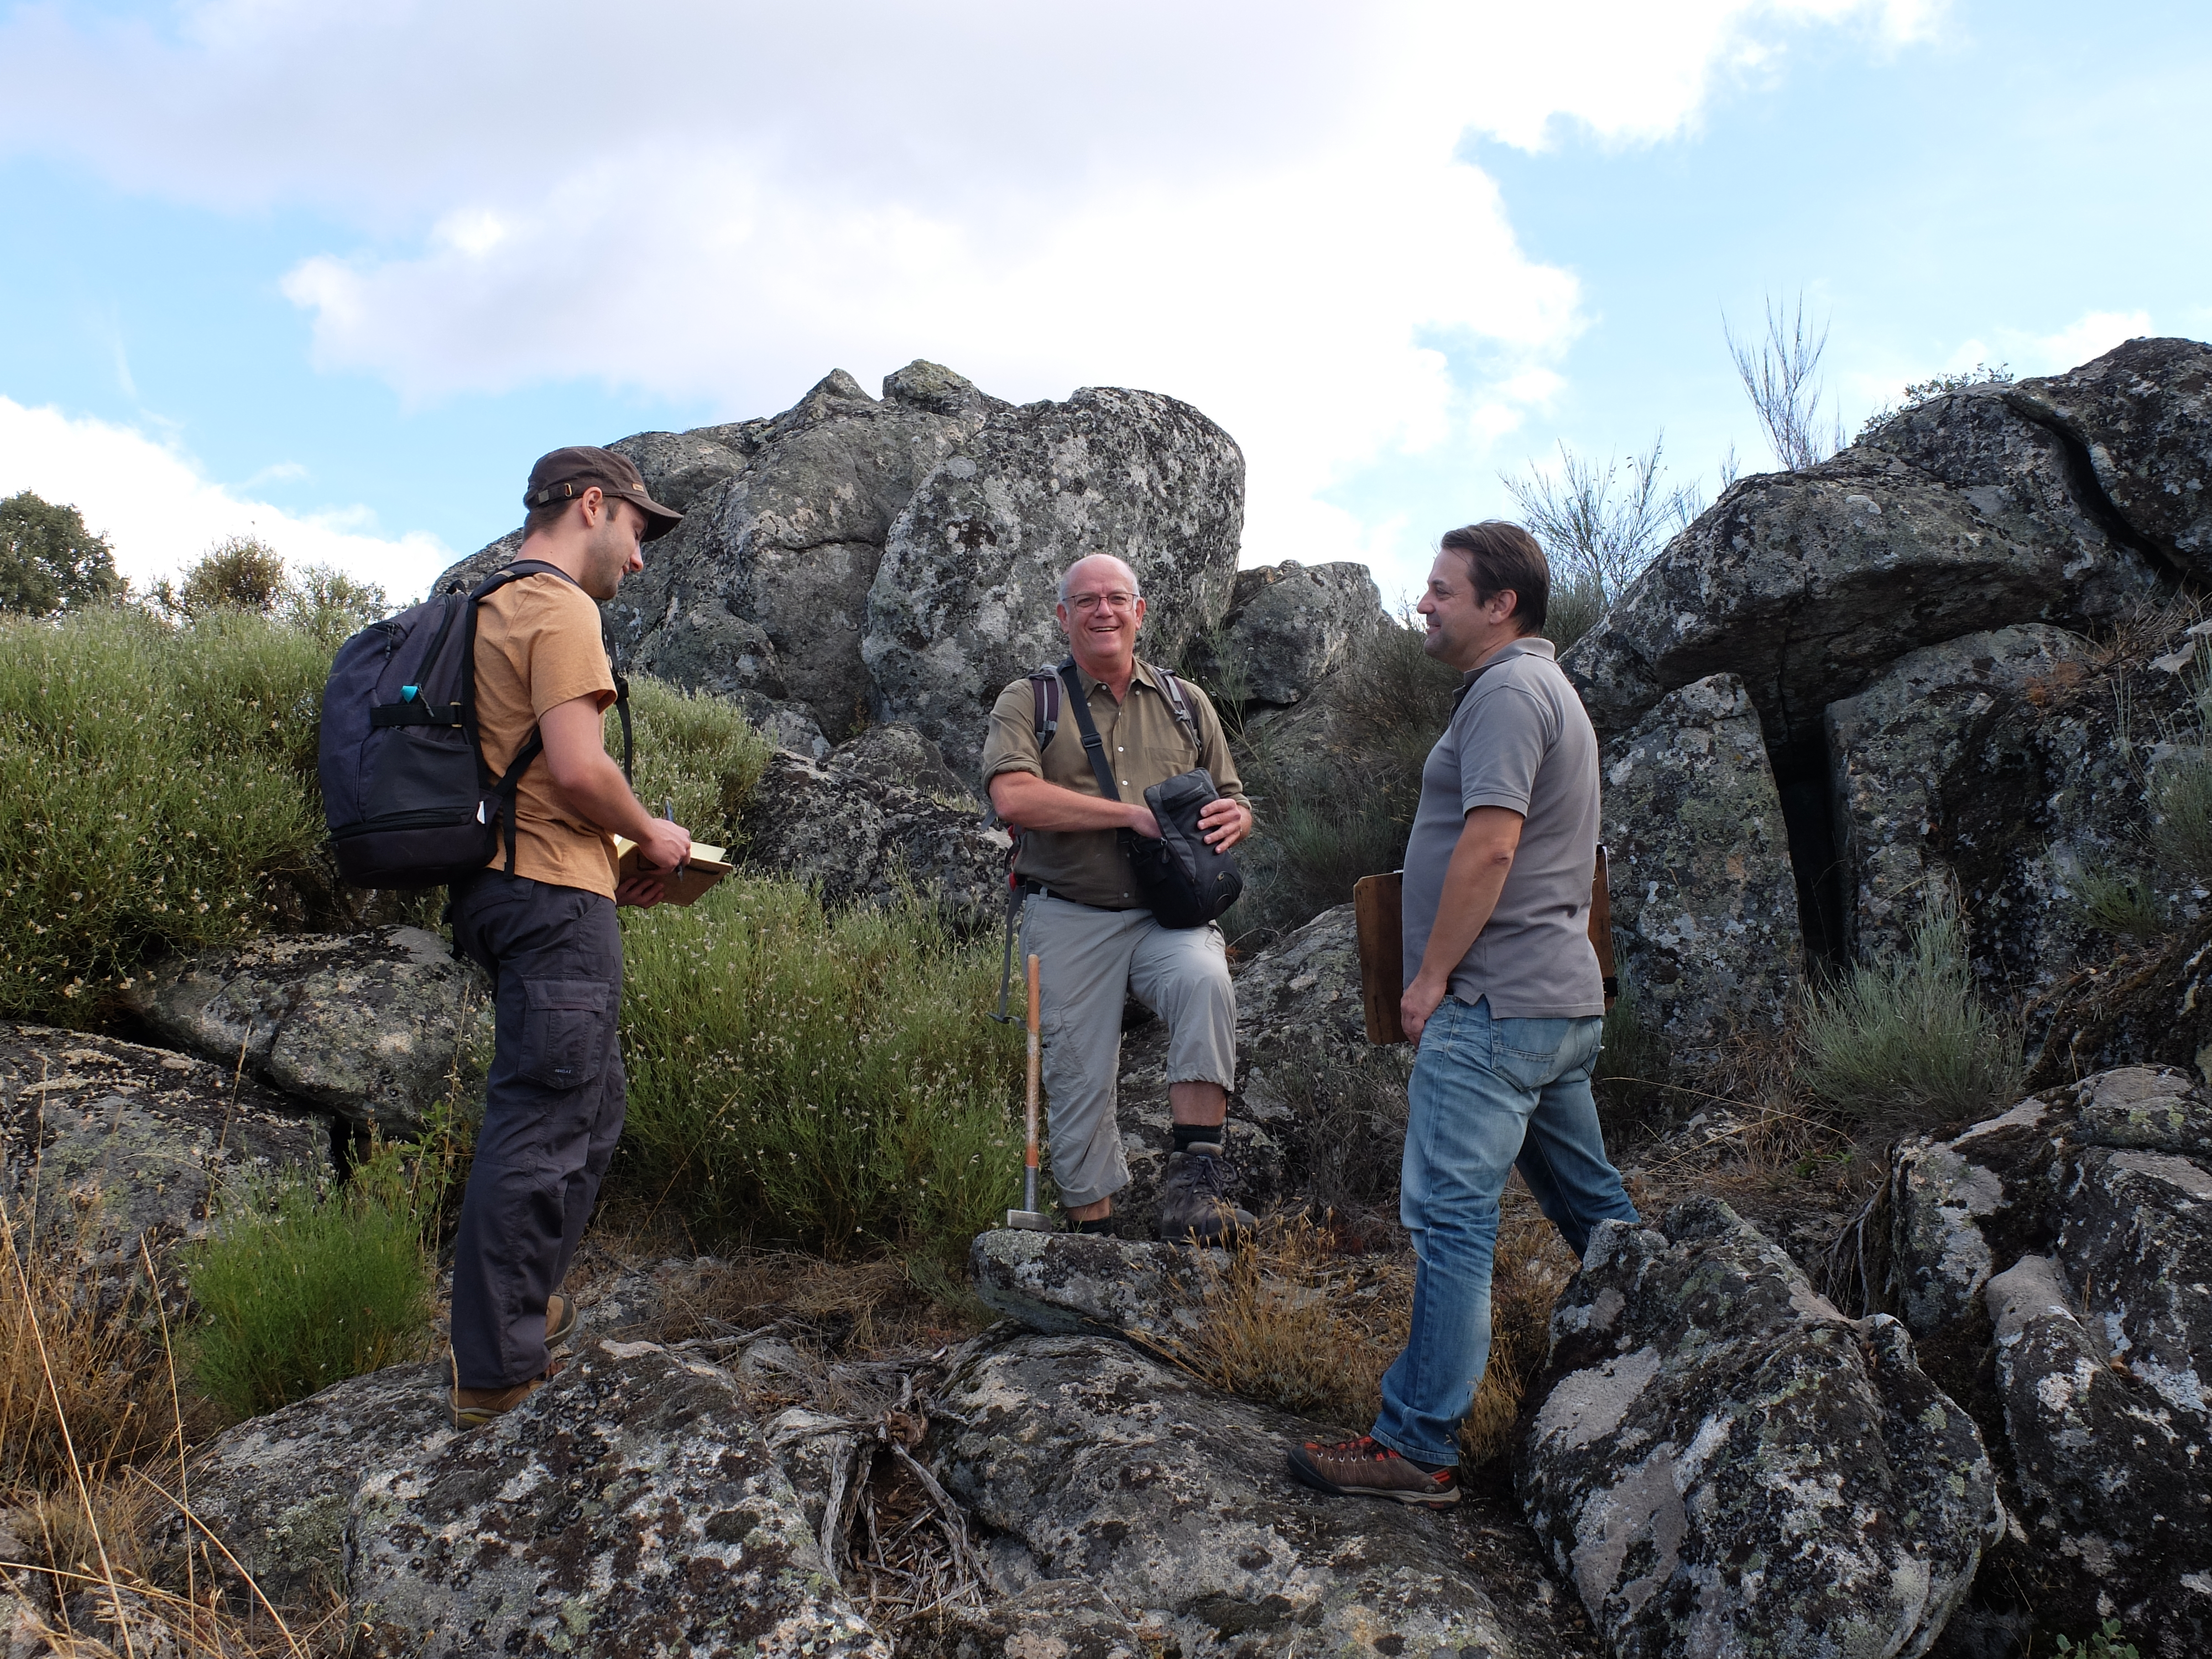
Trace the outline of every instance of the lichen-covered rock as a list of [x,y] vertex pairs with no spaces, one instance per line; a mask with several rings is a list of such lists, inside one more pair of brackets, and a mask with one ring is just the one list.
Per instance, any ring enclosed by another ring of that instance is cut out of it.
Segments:
[[1204,1283],[1194,1254],[1187,1246],[1060,1232],[995,1228],[976,1235],[969,1254],[970,1285],[984,1303],[1038,1332],[1057,1334],[1101,1330],[1153,1339],[1184,1339],[1194,1333]]
[[726,1375],[650,1344],[586,1344],[551,1382],[488,1427],[449,1440],[433,1455],[368,1476],[353,1498],[348,1532],[348,1575],[359,1649],[379,1656],[469,1651],[702,1652],[775,1656],[890,1655],[890,1650],[833,1588],[791,1487]]
[[2118,1616],[2144,1652],[2162,1658],[2203,1653],[2212,1640],[2212,1607],[2201,1588],[2212,1567],[2212,1492],[2204,1473],[2209,1442],[2203,1411],[2175,1411],[2170,1399],[2107,1354],[2108,1343],[2094,1334],[2057,1259],[2029,1255],[1990,1281],[1987,1290],[2011,1468],[2024,1504],[2030,1541],[2065,1571],[2061,1606],[2080,1610],[2069,1622],[2081,1626]]
[[1561,658],[1602,736],[1623,732],[1668,691],[1720,672],[1740,675],[1773,743],[1814,738],[1826,705],[1855,692],[1906,652],[1961,635],[2035,620],[2069,626],[2120,617],[2156,596],[2156,576],[2148,561],[2106,536],[2078,498],[2066,496],[2061,440],[1990,404],[2017,428],[2007,444],[1982,441],[1974,454],[1988,464],[1980,483],[1966,483],[1965,462],[1949,480],[1872,445],[1855,447],[1808,471],[1741,478],[1663,551],[1597,625]]
[[2024,381],[2008,390],[2007,401],[2021,413],[2051,425],[2081,444],[2103,492],[2130,527],[2201,580],[2212,580],[2212,348],[2201,342],[2178,338],[2138,338],[2063,374]]
[[1137,1627],[1098,1587],[1077,1577],[1041,1580],[977,1613],[961,1616],[951,1659],[1164,1659],[1165,1632]]
[[268,1597],[282,1608],[315,1606],[323,1592],[345,1589],[345,1528],[350,1504],[364,1477],[373,1472],[407,1467],[432,1459],[454,1436],[448,1419],[445,1363],[392,1367],[335,1384],[304,1401],[240,1424],[209,1440],[193,1456],[189,1473],[189,1503],[199,1525],[173,1510],[154,1522],[163,1582],[184,1583],[186,1551],[203,1576],[211,1570],[238,1611],[251,1615],[252,1595],[220,1549],[202,1548],[210,1530]]
[[1113,552],[1134,568],[1148,603],[1140,653],[1151,660],[1176,663],[1188,640],[1221,616],[1229,599],[1242,529],[1244,458],[1230,435],[1188,405],[1151,392],[1084,387],[1066,400],[996,410],[920,484],[890,529],[869,596],[861,655],[872,678],[875,714],[912,722],[938,743],[955,770],[972,774],[981,752],[986,714],[1004,684],[1066,651],[1055,619],[1058,577],[1070,562],[1091,552]]
[[2121,1619],[2149,1653],[2197,1653],[2212,1636],[2212,1607],[2197,1585],[2212,1578],[2212,1411],[2204,1360],[2212,1340],[2212,1179],[2204,1154],[2212,1102],[2185,1073],[2143,1066],[2111,1071],[2034,1097],[1945,1143],[1924,1138],[1899,1148],[1886,1194],[1890,1304],[1929,1347],[1956,1356],[1955,1374],[1986,1376],[1991,1343],[2004,1428],[2003,1464],[2016,1489],[2030,1567],[2051,1602]]
[[988,927],[1003,916],[1007,836],[1004,830],[985,829],[980,808],[875,778],[861,769],[831,770],[786,750],[774,755],[744,808],[743,856],[749,866],[818,882],[825,898],[836,902],[888,902],[904,883],[935,896],[966,927]]
[[936,744],[913,726],[900,722],[884,722],[870,726],[833,751],[823,764],[828,771],[865,776],[878,783],[911,790],[968,808],[975,793],[948,767]]
[[1289,560],[1279,565],[1249,568],[1237,572],[1228,610],[1217,628],[1200,638],[1192,667],[1206,682],[1248,703],[1279,707],[1297,703],[1329,672],[1346,660],[1355,647],[1389,622],[1371,574],[1364,564],[1343,562],[1310,566]]
[[245,1066],[271,1085],[363,1127],[374,1125],[398,1139],[412,1137],[435,1102],[471,1097],[491,1048],[493,1013],[489,987],[480,969],[453,955],[436,935],[414,927],[389,927],[369,933],[272,935],[162,965],[123,994],[127,1003],[155,1032],[218,1063]]
[[1567,1652],[1557,1595],[1530,1550],[1504,1527],[1479,1533],[1480,1501],[1444,1515],[1324,1498],[1293,1484],[1283,1464],[1287,1446],[1323,1435],[1321,1426],[1216,1392],[1109,1338],[987,1335],[971,1346],[939,1395],[958,1425],[935,1448],[941,1479],[989,1527],[1019,1539],[1045,1578],[1081,1578],[1170,1634],[1187,1659],[1315,1653],[1447,1659],[1470,1652],[1510,1659]]
[[1620,1659],[1723,1653],[1818,1659],[1922,1654],[1969,1589],[1982,1551],[2002,1529],[1994,1473],[1972,1419],[1918,1370],[1905,1328],[1887,1316],[1848,1321],[1814,1291],[1787,1255],[1717,1200],[1678,1205],[1656,1230],[1603,1223],[1553,1316],[1552,1358],[1515,1459],[1516,1480],[1529,1520]]
[[1323,912],[1241,964],[1235,974],[1240,1088],[1247,1097],[1267,1095],[1270,1070],[1322,1060],[1342,1061],[1367,1051],[1355,911],[1348,902]]
[[1893,1156],[1887,1194],[1890,1262],[1887,1303],[1917,1338],[1936,1340],[1960,1325],[1979,1328],[1982,1295],[1990,1276],[2055,1231],[2057,1193],[2068,1173],[2066,1136],[2069,1114],[2057,1097],[2036,1097],[1947,1142],[1920,1136],[1900,1144]]
[[210,1061],[112,1039],[32,1025],[0,1024],[0,1178],[14,1212],[27,1212],[35,1178],[42,1231],[51,1227],[94,1263],[137,1273],[142,1237],[156,1254],[175,1240],[204,1236],[212,1188],[251,1174],[294,1170],[320,1184],[333,1177],[331,1120]]
[[1755,712],[1740,679],[1714,675],[1671,693],[1602,754],[1602,838],[1607,846],[1612,913],[1621,976],[1644,1024],[1660,1036],[1676,1069],[1692,1071],[1710,1063],[1733,1032],[1747,1030],[1767,1034],[1782,1029],[1802,978],[1798,892],[1779,797]]

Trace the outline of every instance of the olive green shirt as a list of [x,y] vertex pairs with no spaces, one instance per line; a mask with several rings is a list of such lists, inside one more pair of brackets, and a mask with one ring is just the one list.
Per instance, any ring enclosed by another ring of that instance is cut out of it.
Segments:
[[[1199,735],[1196,743],[1176,717],[1155,669],[1139,660],[1126,702],[1118,702],[1107,685],[1077,670],[1123,801],[1141,803],[1144,790],[1197,766],[1207,769],[1221,793],[1249,806],[1218,715],[1205,695],[1187,679],[1177,678]],[[1080,726],[1062,690],[1059,725],[1041,754],[1036,737],[1036,706],[1031,684],[1025,677],[1006,686],[993,708],[982,755],[981,775],[986,787],[1000,773],[1022,770],[1094,799],[1103,796],[1083,746]],[[1115,910],[1140,907],[1132,867],[1114,830],[1068,831],[1028,830],[1021,838],[1016,872],[1073,902]]]

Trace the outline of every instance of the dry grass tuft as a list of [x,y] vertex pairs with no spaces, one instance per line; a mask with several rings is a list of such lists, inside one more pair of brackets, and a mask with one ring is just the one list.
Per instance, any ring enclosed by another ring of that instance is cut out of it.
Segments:
[[[1335,1425],[1364,1428],[1379,1409],[1381,1378],[1403,1346],[1409,1328],[1414,1274],[1412,1255],[1349,1255],[1334,1248],[1334,1233],[1302,1216],[1272,1219],[1234,1252],[1203,1262],[1206,1322],[1200,1335],[1169,1346],[1171,1356],[1193,1373],[1224,1390]],[[1546,1361],[1551,1309],[1574,1271],[1574,1259],[1516,1177],[1503,1205],[1494,1261],[1491,1358],[1462,1436],[1462,1458],[1470,1468],[1504,1454],[1524,1393]]]
[[27,1248],[37,1230],[36,1212],[19,1217],[0,1206],[0,1491],[59,1492],[74,1485],[73,1465],[97,1481],[140,1457],[158,1454],[176,1443],[178,1416],[169,1387],[166,1357],[157,1338],[153,1292],[147,1283],[118,1272],[111,1280],[76,1267],[91,1254],[99,1212],[72,1212],[75,1237],[50,1226],[36,1249]]

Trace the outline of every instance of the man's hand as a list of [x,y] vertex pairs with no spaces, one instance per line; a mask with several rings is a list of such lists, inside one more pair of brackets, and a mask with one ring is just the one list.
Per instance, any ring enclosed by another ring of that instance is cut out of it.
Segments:
[[[605,751],[599,696],[587,694],[546,710],[539,720],[546,763],[557,793],[575,816],[605,831],[637,842],[639,860],[661,871],[672,871],[689,857],[692,841],[688,830],[667,820],[653,818],[638,801],[617,765]],[[653,877],[639,876],[619,885],[617,903],[647,908],[660,901],[664,884]]]
[[1250,834],[1255,818],[1249,806],[1224,795],[1208,804],[1200,814],[1199,824],[1206,843],[1218,852],[1227,852]]
[[994,809],[1006,823],[1025,830],[1073,831],[1129,828],[1149,838],[1159,839],[1158,827],[1150,810],[1141,801],[1124,804],[1081,793],[1025,771],[1005,771],[990,779],[987,787]]
[[1407,1040],[1418,1045],[1425,1024],[1444,998],[1449,988],[1448,975],[1433,976],[1425,970],[1403,991],[1401,1005],[1401,1024]]

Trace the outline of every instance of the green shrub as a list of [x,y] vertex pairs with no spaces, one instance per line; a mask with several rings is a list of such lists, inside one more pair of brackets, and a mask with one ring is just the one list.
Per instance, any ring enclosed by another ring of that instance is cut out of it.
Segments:
[[2128,938],[2148,939],[2166,931],[2169,915],[2164,901],[2148,880],[2137,872],[2085,865],[2075,874],[2072,883],[2076,911],[2088,926]]
[[2139,1650],[2125,1638],[2123,1626],[2118,1620],[2106,1620],[2100,1627],[2080,1642],[2074,1642],[2063,1634],[2057,1635],[2056,1650],[2061,1656],[2083,1656],[2085,1659],[2140,1659]]
[[104,989],[161,955],[228,943],[267,925],[266,873],[304,862],[325,837],[312,775],[328,649],[307,635],[259,616],[231,611],[179,629],[128,609],[102,607],[48,621],[0,620],[0,1016],[88,1024]]
[[2160,769],[2152,796],[2155,817],[2152,831],[2153,847],[2160,866],[2176,878],[2192,884],[2212,884],[2212,747],[2198,747],[2192,752],[2179,757]]
[[426,1354],[431,1347],[434,1262],[430,1247],[443,1191],[443,1165],[380,1146],[344,1185],[325,1194],[297,1176],[253,1177],[222,1195],[216,1224],[189,1255],[188,1279],[200,1320],[185,1341],[188,1367],[198,1389],[239,1419],[265,1413],[344,1379]]
[[624,913],[626,982],[622,1025],[629,1091],[622,1174],[631,1198],[655,1207],[670,1204],[711,1235],[799,1243],[842,1256],[885,1245],[953,1255],[1018,1196],[1020,1048],[1018,1033],[986,1019],[997,990],[998,958],[991,941],[960,945],[932,905],[913,897],[892,908],[825,914],[816,895],[790,882],[732,877],[693,907]]
[[2008,1106],[2021,1092],[2023,1068],[2021,1035],[2010,1022],[1987,1008],[1976,994],[1962,927],[1948,902],[1932,904],[1906,951],[1884,951],[1873,963],[1855,968],[1833,990],[1813,998],[1802,1024],[1801,1074],[1808,1087],[1848,1117],[1872,1125],[1972,1119]]
[[1602,1108],[1623,1115],[1644,1107],[1664,1094],[1670,1061],[1664,1040],[1656,1028],[1646,1021],[1634,981],[1621,975],[1620,994],[1604,1016],[1600,1054],[1593,1073],[1594,1091]]
[[[708,693],[690,693],[645,675],[630,678],[635,789],[641,801],[656,815],[672,799],[676,819],[702,841],[728,847],[738,839],[738,823],[744,805],[767,764],[773,745],[744,718],[737,705]],[[607,752],[619,759],[622,751],[619,720],[611,709],[605,721]]]

